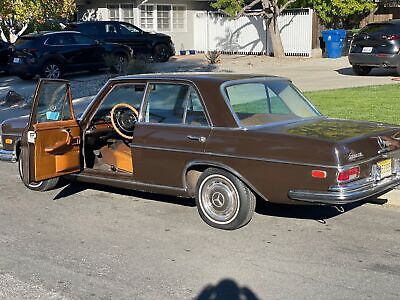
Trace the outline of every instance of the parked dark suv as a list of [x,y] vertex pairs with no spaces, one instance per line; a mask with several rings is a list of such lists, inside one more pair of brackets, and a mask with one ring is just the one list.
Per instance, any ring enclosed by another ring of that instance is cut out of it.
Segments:
[[374,67],[397,68],[398,75],[400,75],[400,20],[393,20],[385,22],[369,24],[362,28],[358,34],[354,36],[349,55],[349,61],[352,66],[354,73],[358,75],[367,75]]
[[106,67],[110,67],[113,63],[115,68],[120,69],[124,67],[132,56],[132,49],[121,44],[101,43],[94,39],[81,33],[72,31],[59,31],[57,32],[45,32],[25,35],[19,38],[15,43],[9,70],[12,73],[23,79],[31,79],[37,74],[45,78],[59,78],[63,73],[87,70],[95,70]]
[[120,43],[128,46],[132,48],[135,54],[143,54],[150,55],[157,61],[166,62],[171,56],[175,55],[175,48],[170,36],[159,33],[149,33],[129,23],[114,21],[91,21],[87,22],[69,23],[67,29],[81,32],[101,41],[107,42]]
[[10,44],[7,43],[1,40],[0,41],[0,72],[5,71],[7,71],[7,65],[9,61],[9,53],[10,55],[9,48]]

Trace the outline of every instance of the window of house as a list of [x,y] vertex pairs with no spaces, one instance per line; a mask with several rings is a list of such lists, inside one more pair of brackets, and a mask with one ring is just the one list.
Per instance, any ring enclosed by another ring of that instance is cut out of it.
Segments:
[[109,4],[108,3],[107,8],[109,12],[109,20],[114,21],[121,21],[129,23],[134,24],[134,8],[133,4]]
[[134,18],[133,5],[131,4],[121,4],[122,17],[122,21],[125,22],[133,24],[134,22]]
[[172,6],[173,10],[173,27],[174,31],[183,31],[185,30],[186,16],[186,8],[183,6]]
[[152,5],[142,5],[140,11],[140,24],[142,29],[147,30],[154,30],[154,6]]
[[157,5],[157,29],[160,31],[170,31],[171,29],[171,17],[170,13],[171,7],[170,5]]
[[177,32],[186,30],[186,19],[187,11],[185,5],[141,5],[140,8],[140,27],[146,30],[162,31],[167,32],[173,31],[177,31]]
[[119,5],[117,4],[109,4],[107,6],[109,13],[109,19],[112,21],[119,21]]

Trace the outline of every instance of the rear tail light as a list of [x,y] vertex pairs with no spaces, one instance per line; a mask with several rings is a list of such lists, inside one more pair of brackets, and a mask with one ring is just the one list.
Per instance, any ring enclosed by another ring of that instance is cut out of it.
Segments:
[[396,40],[400,39],[400,35],[395,34],[393,35],[382,36],[382,38],[389,40]]
[[313,178],[322,179],[326,178],[327,176],[327,172],[322,170],[312,170],[312,173],[311,174]]
[[339,172],[337,178],[338,182],[344,182],[359,178],[360,174],[360,167],[358,166],[347,169]]

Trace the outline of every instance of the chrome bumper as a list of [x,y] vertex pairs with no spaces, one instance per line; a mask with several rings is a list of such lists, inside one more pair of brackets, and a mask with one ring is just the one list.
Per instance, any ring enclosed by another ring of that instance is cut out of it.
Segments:
[[391,176],[393,177],[386,178],[376,182],[370,178],[354,182],[341,186],[333,186],[327,192],[323,191],[293,190],[289,191],[288,195],[291,199],[316,204],[339,205],[355,202],[378,194],[384,193],[394,188],[400,184],[400,176]]
[[0,161],[3,161],[16,162],[17,158],[15,151],[12,151],[0,149]]

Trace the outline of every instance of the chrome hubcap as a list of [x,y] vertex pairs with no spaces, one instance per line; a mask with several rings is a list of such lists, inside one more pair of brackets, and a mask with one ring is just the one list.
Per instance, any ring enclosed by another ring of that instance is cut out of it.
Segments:
[[214,174],[204,179],[199,188],[199,203],[201,209],[207,218],[216,223],[221,224],[226,224],[235,219],[239,211],[240,204],[238,191],[232,181],[222,175]]
[[50,64],[46,66],[45,71],[45,77],[47,78],[58,79],[60,76],[60,68],[55,64]]

